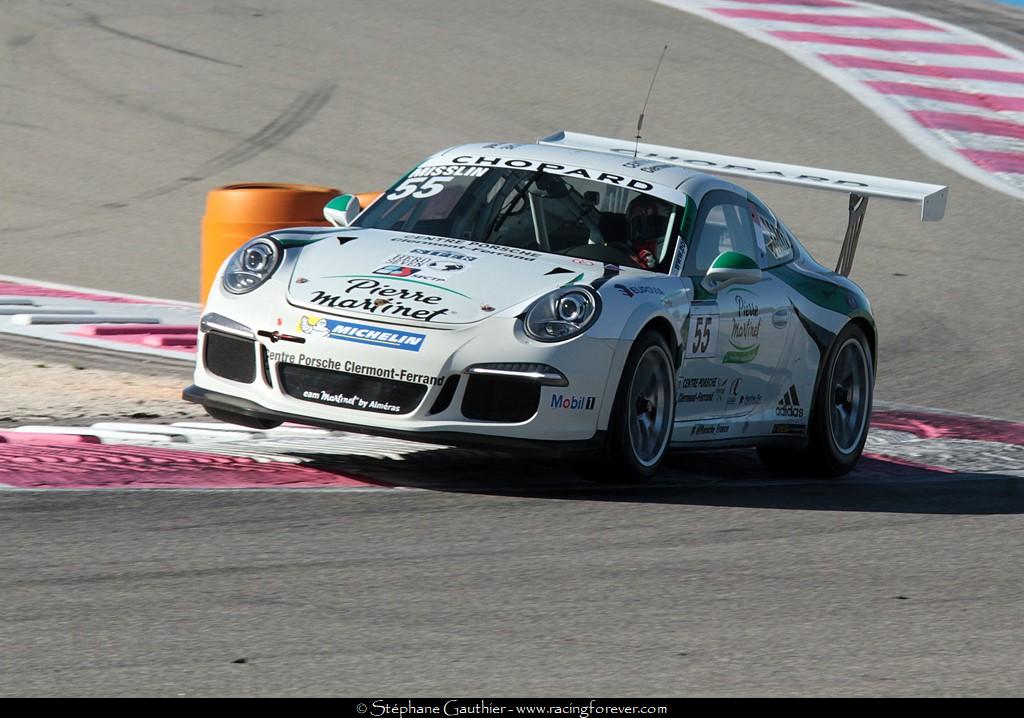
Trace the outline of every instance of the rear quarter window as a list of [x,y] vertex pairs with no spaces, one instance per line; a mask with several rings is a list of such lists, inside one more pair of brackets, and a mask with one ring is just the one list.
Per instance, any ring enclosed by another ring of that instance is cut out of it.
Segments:
[[756,218],[760,231],[759,244],[762,266],[766,268],[780,265],[789,261],[793,258],[793,244],[788,234],[788,230],[768,212],[760,208],[755,208]]

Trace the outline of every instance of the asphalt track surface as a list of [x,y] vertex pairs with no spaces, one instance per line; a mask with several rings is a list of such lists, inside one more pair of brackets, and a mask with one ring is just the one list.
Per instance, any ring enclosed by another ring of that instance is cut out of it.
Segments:
[[[784,482],[762,486],[682,482],[629,491],[516,483],[518,464],[495,486],[479,481],[427,491],[222,493],[10,492],[0,496],[0,694],[325,694],[1019,695],[1024,685],[1021,494],[1019,478],[959,474],[881,485]],[[688,15],[642,2],[250,2],[242,3],[9,2],[0,32],[0,187],[0,273],[190,300],[196,295],[198,221],[207,188],[238,181],[303,181],[359,190],[381,187],[432,150],[473,139],[529,139],[562,128],[629,138],[662,43],[672,43],[644,123],[648,141],[949,184],[952,197],[945,222],[923,225],[907,206],[872,203],[853,276],[871,295],[882,333],[879,398],[1018,419],[1024,417],[1021,383],[1022,205],[930,161],[839,89],[770,48]],[[835,258],[845,221],[845,197],[755,186],[823,260]],[[941,10],[943,20],[1005,26],[998,39],[1021,48],[1019,10],[966,1]],[[742,454],[720,471],[761,476]]]

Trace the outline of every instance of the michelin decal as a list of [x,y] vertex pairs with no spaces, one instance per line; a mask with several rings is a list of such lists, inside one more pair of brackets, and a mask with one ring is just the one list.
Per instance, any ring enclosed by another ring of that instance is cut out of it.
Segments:
[[335,339],[368,345],[414,352],[418,352],[424,343],[426,336],[422,334],[404,331],[393,328],[385,328],[343,321],[303,316],[299,323],[299,329],[305,334],[317,334]]

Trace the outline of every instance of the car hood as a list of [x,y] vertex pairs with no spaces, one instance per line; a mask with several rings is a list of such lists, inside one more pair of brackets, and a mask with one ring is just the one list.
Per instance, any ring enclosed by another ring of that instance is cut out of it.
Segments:
[[558,287],[571,283],[591,281],[603,275],[606,268],[599,262],[464,240],[387,231],[350,229],[303,247],[288,282],[289,303],[315,311],[415,324],[468,324],[487,318]]

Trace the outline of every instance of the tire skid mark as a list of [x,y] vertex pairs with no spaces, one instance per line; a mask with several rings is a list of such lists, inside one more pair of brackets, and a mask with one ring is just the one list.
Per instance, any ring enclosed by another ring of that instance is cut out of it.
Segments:
[[253,135],[204,163],[191,173],[172,182],[139,194],[134,199],[150,199],[169,193],[252,159],[282,142],[307,124],[329,101],[336,87],[335,82],[326,82],[315,86],[303,92],[281,113]]
[[243,68],[241,65],[202,54],[156,41],[140,35],[117,29],[106,24],[96,15],[92,13],[86,13],[87,22],[92,26],[103,31],[123,38],[132,40],[185,56],[235,68]]

